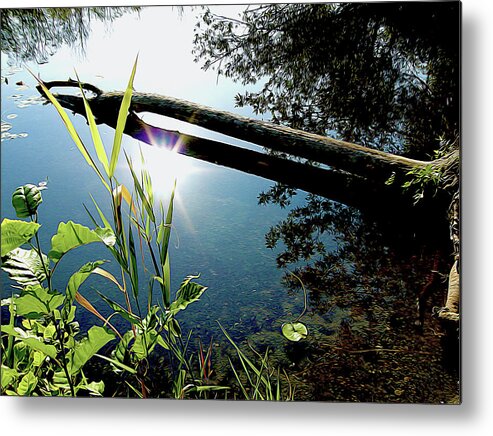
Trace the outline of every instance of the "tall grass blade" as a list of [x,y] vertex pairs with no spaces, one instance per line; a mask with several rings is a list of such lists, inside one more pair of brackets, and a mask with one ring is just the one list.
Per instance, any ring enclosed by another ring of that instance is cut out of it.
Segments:
[[134,298],[137,300],[139,291],[138,285],[139,287],[138,274],[136,253],[134,240],[131,223],[129,221],[128,230],[128,237],[129,257],[130,269],[129,267],[130,276]]
[[125,381],[125,382],[130,389],[141,399],[143,399],[144,398],[141,392],[140,392],[134,387],[126,380]]
[[239,385],[242,392],[245,398],[245,399],[249,400],[251,398],[250,397],[244,385],[241,381],[240,377],[235,368],[231,360],[231,359],[228,358],[230,365],[231,368]]
[[138,55],[135,60],[130,78],[121,103],[115,132],[113,146],[109,166],[109,177],[113,177],[120,152],[123,133],[125,126],[131,101],[133,87],[133,83],[136,71]]
[[93,169],[97,174],[101,180],[106,189],[111,192],[110,188],[108,184],[92,158],[88,152],[85,146],[72,123],[69,118],[67,114],[60,104],[52,94],[47,88],[43,82],[39,79],[31,72],[32,76],[37,80],[43,91],[46,96],[54,106],[62,119],[68,132],[82,155],[86,161]]
[[107,297],[103,294],[99,292],[98,291],[98,295],[116,312],[133,325],[139,325],[141,324],[141,320],[140,318],[129,311],[125,309],[117,303]]
[[87,118],[94,146],[97,156],[103,167],[107,175],[109,175],[109,165],[108,160],[104,146],[91,109],[85,95],[79,78],[77,72],[75,72],[77,79],[79,83],[79,87],[81,91]]
[[161,262],[163,265],[167,257],[169,241],[171,232],[171,228],[173,213],[174,198],[175,194],[176,184],[176,178],[174,184],[171,194],[167,212],[165,224],[162,228],[162,233],[160,228],[160,231],[158,237],[158,241],[161,245],[161,249],[160,253],[161,257]]
[[102,321],[109,327],[122,339],[122,337],[118,331],[109,321],[109,320],[99,313],[89,301],[78,292],[77,292],[75,296],[75,300],[83,307]]
[[135,205],[133,201],[132,196],[128,189],[127,189],[125,185],[121,184],[114,189],[117,190],[119,195],[124,199],[130,208],[134,216],[137,217],[137,211]]
[[[14,336],[10,335],[9,334],[8,338],[6,354],[7,358],[8,366],[13,369],[14,357]],[[13,329],[14,328],[15,314],[16,309],[15,308],[13,296],[11,296],[9,304],[9,327]]]
[[93,274],[97,274],[101,276],[106,278],[112,282],[118,287],[121,292],[124,292],[123,288],[114,276],[109,272],[101,268],[97,267],[92,272]]
[[152,222],[155,222],[155,215],[152,206],[144,192],[140,183],[136,175],[131,162],[126,153],[125,152],[125,156],[134,182],[134,185],[145,209]]
[[168,254],[164,263],[163,268],[163,290],[164,294],[163,297],[164,302],[163,303],[167,309],[170,306],[171,302],[171,284],[170,269],[170,265],[169,254]]
[[91,194],[91,198],[96,208],[101,219],[103,223],[106,228],[112,228],[109,222],[106,218],[104,214],[98,205],[96,201],[92,195]]
[[118,367],[127,371],[132,374],[137,374],[137,371],[134,369],[114,359],[99,354],[95,354],[93,355],[109,362]]

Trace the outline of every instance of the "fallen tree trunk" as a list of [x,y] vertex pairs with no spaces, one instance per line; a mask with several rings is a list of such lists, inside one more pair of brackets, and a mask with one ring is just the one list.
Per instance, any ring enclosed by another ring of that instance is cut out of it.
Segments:
[[[266,148],[317,162],[378,182],[384,182],[394,175],[399,180],[409,171],[418,168],[424,168],[430,162],[419,161],[354,144],[263,121],[253,119],[170,97],[155,94],[134,92],[130,110],[135,113],[148,112],[169,117],[206,128],[239,139],[261,145]],[[117,117],[123,94],[122,92],[105,92],[90,84],[82,84],[84,88],[95,93],[95,97],[88,99],[93,112],[100,122],[112,124],[111,119]],[[54,81],[44,83],[49,89],[55,87],[78,87],[78,82],[70,79],[66,81]],[[71,109],[84,115],[82,100]]]

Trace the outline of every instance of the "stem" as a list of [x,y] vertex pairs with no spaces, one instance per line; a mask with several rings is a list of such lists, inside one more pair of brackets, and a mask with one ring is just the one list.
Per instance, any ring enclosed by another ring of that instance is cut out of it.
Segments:
[[[58,323],[55,317],[53,316],[54,325],[57,332],[57,336],[59,340],[61,349],[62,357],[62,367],[67,378],[69,385],[72,397],[75,397],[75,393],[72,381],[67,368],[67,364],[65,351],[63,337]],[[34,248],[38,254],[45,273],[49,292],[51,293],[52,289],[51,276],[47,266],[44,261],[42,254],[38,233],[36,233],[35,236],[36,246]],[[38,221],[37,211],[32,217],[31,215],[31,220],[37,223]]]
[[[40,259],[44,272],[45,272],[48,288],[50,292],[52,291],[51,280],[51,275],[46,265],[45,264],[42,254],[38,233],[36,231],[35,235],[36,247],[34,247],[35,251],[37,252],[38,256]],[[37,223],[38,221],[37,211],[34,216],[30,216],[32,221]]]
[[[123,267],[121,267],[122,278],[123,288],[123,292],[125,297],[126,305],[127,303],[127,308],[130,314],[133,314],[131,304],[126,287],[125,275]],[[135,339],[137,335],[135,327],[132,323],[131,326],[134,336]]]
[[298,317],[294,322],[298,322],[304,315],[306,313],[307,307],[307,294],[306,290],[302,281],[297,275],[290,271],[287,271],[298,280],[302,288],[304,295],[304,305],[303,309],[301,313]]
[[66,376],[69,384],[72,397],[75,397],[75,393],[72,381],[70,376],[68,372],[66,358],[65,349],[64,347],[63,336],[59,327],[59,325],[56,320],[55,318],[54,320],[54,324],[57,332],[57,336],[59,340],[61,346],[62,358],[62,366]]

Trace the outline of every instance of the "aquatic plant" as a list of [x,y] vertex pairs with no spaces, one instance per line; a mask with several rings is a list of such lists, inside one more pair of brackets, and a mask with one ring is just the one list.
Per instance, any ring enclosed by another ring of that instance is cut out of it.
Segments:
[[[108,327],[92,326],[82,338],[78,339],[79,326],[75,319],[76,307],[73,302],[78,299],[78,289],[91,273],[97,270],[103,261],[99,260],[85,264],[69,278],[64,295],[53,287],[53,275],[63,256],[71,250],[93,242],[101,242],[112,248],[116,238],[110,229],[97,228],[93,230],[74,222],[61,223],[51,241],[51,249],[47,255],[43,253],[38,236],[39,227],[37,209],[42,202],[41,187],[30,184],[19,187],[13,194],[12,201],[17,217],[30,219],[29,221],[4,219],[1,225],[2,249],[2,268],[16,284],[21,292],[1,301],[3,306],[9,306],[9,324],[1,326],[2,338],[2,361],[0,393],[10,395],[75,396],[82,390],[91,395],[103,395],[104,381],[91,382],[84,376],[83,367],[102,347],[115,338],[115,334]],[[20,248],[28,244],[30,249]]]
[[295,389],[293,388],[288,375],[284,370],[282,374],[287,383],[286,389],[282,385],[282,380],[280,368],[274,368],[270,361],[268,347],[263,355],[250,347],[254,357],[250,359],[245,353],[236,343],[221,324],[218,323],[224,335],[234,348],[237,355],[239,364],[234,362],[228,357],[230,367],[236,380],[240,394],[244,399],[249,400],[290,401],[294,400]]
[[[166,210],[161,201],[156,208],[151,178],[142,159],[142,168],[138,176],[130,158],[125,154],[128,170],[133,181],[133,192],[117,180],[115,172],[121,149],[122,138],[130,105],[137,63],[136,59],[120,109],[111,154],[107,155],[93,115],[82,90],[88,123],[95,150],[96,160],[91,154],[67,115],[55,98],[38,78],[39,86],[58,112],[68,132],[88,165],[94,170],[109,196],[112,214],[108,220],[99,204],[93,199],[99,222],[88,208],[84,206],[95,226],[94,230],[71,221],[59,225],[48,256],[42,253],[37,234],[39,228],[36,209],[42,200],[39,188],[29,184],[14,192],[13,202],[19,217],[31,217],[31,222],[4,219],[2,223],[2,268],[23,287],[21,294],[5,302],[11,309],[10,324],[1,328],[8,337],[5,358],[7,380],[2,380],[2,386],[10,386],[20,377],[15,377],[16,350],[23,344],[29,346],[32,353],[17,376],[21,376],[40,359],[39,351],[52,359],[63,369],[65,377],[61,382],[68,385],[71,395],[75,396],[80,388],[91,386],[81,372],[81,368],[91,357],[96,356],[110,363],[129,395],[147,397],[151,391],[152,377],[148,372],[150,359],[157,346],[169,356],[169,374],[174,398],[183,398],[194,393],[201,397],[209,390],[223,390],[227,388],[218,386],[207,386],[204,378],[196,374],[188,349],[189,336],[184,342],[177,314],[199,298],[207,288],[194,281],[199,276],[187,276],[173,296],[171,291],[170,264],[168,248],[171,231],[175,183]],[[101,266],[106,262],[99,260],[86,264],[70,278],[65,295],[56,292],[52,287],[52,277],[63,256],[72,249],[93,242],[103,242],[117,263],[121,274],[121,280]],[[79,292],[80,285],[93,274],[105,278],[123,294],[123,305],[103,293],[97,292],[113,312],[107,319]],[[80,344],[74,338],[77,331],[74,324],[75,311],[74,300],[105,323],[104,327],[92,326]],[[120,332],[109,320],[117,315],[129,324],[128,331]],[[115,339],[119,340],[110,357],[97,353],[108,342]],[[40,394],[60,395],[59,385],[45,387]],[[51,337],[45,335],[54,328],[59,342],[58,349],[49,344]],[[22,387],[8,392],[28,395],[35,391],[31,384],[29,390]],[[141,290],[147,286],[147,299],[145,308],[141,307]],[[144,256],[151,256],[152,272],[147,271]],[[21,319],[25,330],[13,326],[17,318]],[[21,385],[32,382],[35,372],[30,370],[28,378]],[[30,252],[19,247],[25,244],[33,245]],[[102,393],[103,385],[98,385],[97,393]],[[155,296],[155,287],[160,291],[159,297]],[[34,237],[36,245],[31,244]]]

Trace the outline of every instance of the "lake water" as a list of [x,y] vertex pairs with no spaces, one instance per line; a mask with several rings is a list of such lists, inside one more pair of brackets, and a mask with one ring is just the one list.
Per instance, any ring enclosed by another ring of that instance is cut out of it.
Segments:
[[[73,220],[85,225],[93,226],[82,204],[91,205],[90,193],[101,204],[105,204],[105,192],[94,173],[85,163],[66,131],[54,108],[40,104],[34,80],[28,72],[28,68],[46,81],[71,77],[75,68],[81,80],[96,84],[106,90],[125,89],[135,56],[139,53],[138,70],[134,86],[137,91],[159,93],[189,100],[224,110],[233,110],[234,95],[243,88],[225,79],[217,80],[215,74],[203,72],[193,60],[191,52],[194,20],[186,14],[182,16],[170,8],[151,8],[142,10],[139,16],[127,15],[114,22],[110,32],[103,23],[95,22],[83,56],[65,46],[44,64],[29,63],[21,68],[9,66],[7,56],[2,56],[2,74],[9,82],[2,82],[2,119],[13,126],[7,133],[21,136],[11,139],[5,137],[2,142],[2,217],[16,218],[11,203],[11,193],[22,184],[39,182],[48,178],[48,189],[43,192],[44,201],[38,214],[44,230],[40,233],[42,243],[46,248],[60,221]],[[216,320],[244,328],[244,334],[248,334],[250,321],[263,307],[270,306],[282,317],[281,302],[288,297],[280,282],[282,272],[275,265],[276,252],[265,247],[265,233],[285,216],[287,211],[273,206],[258,206],[258,195],[274,184],[267,180],[142,144],[125,136],[123,147],[135,162],[139,160],[139,146],[143,152],[156,190],[166,205],[174,178],[177,182],[171,254],[172,281],[175,290],[186,275],[201,274],[200,282],[209,287],[201,302],[191,305],[183,322],[206,336],[217,331]],[[55,282],[62,289],[70,274],[86,261],[96,258],[108,259],[108,253],[94,245],[74,252],[66,259]],[[224,136],[148,114],[143,117],[149,122],[180,131],[224,141]],[[71,118],[86,144],[92,144],[85,120],[78,115]],[[107,148],[111,147],[113,130],[104,125],[99,128]],[[119,177],[126,185],[132,186],[120,160]],[[260,148],[229,138],[230,143],[249,148]],[[87,297],[97,297],[91,286],[82,292]],[[92,315],[84,314],[82,324],[90,324]],[[130,28],[133,35],[139,35],[138,41],[128,37]],[[100,291],[102,284],[96,280],[91,283]],[[300,193],[294,203],[302,201],[304,194]],[[254,116],[248,111],[242,110],[243,115]]]
[[[378,392],[391,401],[435,401],[440,395],[441,376],[432,379],[431,394],[402,389],[398,380],[388,387],[388,370],[396,380],[400,371],[421,366],[423,374],[432,366],[434,376],[441,371],[440,350],[436,349],[438,339],[427,329],[423,338],[412,331],[414,297],[422,286],[432,266],[433,251],[417,243],[411,247],[402,245],[396,234],[394,242],[383,242],[369,224],[363,233],[350,217],[334,212],[335,222],[330,231],[316,236],[316,242],[324,245],[324,257],[318,252],[309,262],[309,310],[304,320],[310,332],[308,345],[293,349],[280,334],[281,323],[296,317],[303,307],[303,293],[289,290],[282,279],[287,270],[276,265],[276,258],[285,248],[281,242],[275,249],[266,248],[266,235],[271,227],[285,220],[294,208],[306,206],[307,194],[298,190],[289,206],[258,205],[259,194],[274,185],[272,181],[145,145],[125,136],[123,147],[134,160],[139,160],[139,147],[144,154],[155,188],[166,205],[174,178],[177,182],[171,253],[172,288],[177,289],[183,278],[190,274],[200,274],[199,282],[209,287],[200,301],[192,304],[180,318],[183,328],[194,330],[206,343],[211,337],[218,344],[225,342],[217,325],[218,320],[239,342],[249,337],[262,347],[268,345],[288,353],[314,355],[320,348],[321,387],[315,388],[317,398],[351,400],[343,385],[349,384],[348,393],[357,390],[350,379],[360,377],[376,391],[356,398],[380,398]],[[139,61],[134,87],[138,91],[167,95],[252,117],[251,110],[234,108],[234,96],[245,88],[211,72],[204,72],[193,61],[192,50],[194,13],[181,13],[168,7],[157,7],[121,17],[108,26],[95,21],[83,55],[63,46],[46,64],[29,63],[19,68],[8,64],[7,56],[2,56],[2,82],[1,107],[2,124],[14,138],[4,134],[1,145],[1,217],[15,218],[10,195],[20,185],[49,180],[39,212],[41,244],[46,252],[59,222],[70,220],[93,227],[82,204],[92,207],[91,194],[101,205],[105,203],[105,191],[74,145],[53,106],[39,104],[35,83],[26,68],[46,81],[74,77],[74,67],[82,81],[92,83],[105,90],[124,90],[136,55]],[[340,357],[341,344],[365,348],[414,347],[434,353],[432,363],[418,354],[401,358],[396,352],[387,360],[381,357],[369,362],[351,354]],[[111,258],[105,248],[92,244],[66,256],[55,280],[57,289],[64,289],[69,276],[88,260]],[[260,147],[180,123],[147,114],[143,120],[174,130],[206,137],[253,149]],[[87,281],[80,292],[104,314],[111,313],[96,294],[96,290],[117,299],[118,290],[95,278]],[[85,120],[80,116],[71,116],[72,121],[86,144],[92,144]],[[111,146],[114,131],[106,126],[99,126],[107,151]],[[80,308],[79,321],[84,329],[98,320]],[[333,384],[335,379],[341,386],[336,396],[330,397],[321,386]],[[117,175],[124,184],[132,186],[121,160]],[[316,381],[320,374],[313,365],[302,376]],[[11,292],[8,280],[2,272],[2,299]],[[340,280],[328,282],[326,277],[337,265]],[[432,375],[420,376],[416,386],[429,386]],[[346,291],[359,299],[354,306],[343,299]],[[328,297],[335,282],[341,295],[334,300]],[[387,369],[378,376],[367,368],[372,365]],[[306,266],[307,262],[298,261],[288,265],[289,269]],[[345,361],[328,368],[329,358]],[[324,200],[324,211],[333,207]],[[452,392],[454,380],[446,379]],[[345,243],[348,248],[338,252]]]

